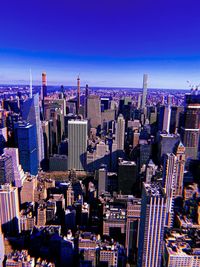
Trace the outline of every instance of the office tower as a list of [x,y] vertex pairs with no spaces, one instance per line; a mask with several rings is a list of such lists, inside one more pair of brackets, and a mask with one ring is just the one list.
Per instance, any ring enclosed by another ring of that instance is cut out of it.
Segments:
[[169,105],[167,106],[165,106],[164,109],[164,113],[163,124],[162,131],[165,132],[169,133],[170,127],[171,110],[171,106]]
[[69,170],[73,169],[80,170],[85,170],[86,166],[86,162],[87,144],[87,133],[88,129],[87,127],[88,125],[86,120],[72,120],[68,122],[68,136],[69,140],[68,155],[68,168]]
[[175,145],[174,153],[176,156],[177,160],[176,165],[177,165],[176,172],[176,178],[175,195],[177,197],[182,197],[183,195],[183,182],[185,166],[185,148],[181,141]]
[[197,159],[198,154],[199,140],[199,133],[200,129],[199,125],[200,121],[200,94],[196,94],[192,93],[194,94],[186,94],[185,97],[185,101],[184,120],[183,125],[181,128],[181,138],[186,150],[185,152],[186,154],[186,160],[189,159]]
[[138,267],[160,267],[162,258],[163,247],[164,229],[165,222],[166,202],[166,196],[162,187],[159,183],[143,183],[142,201],[141,208],[141,216],[139,234],[138,262]]
[[174,134],[158,133],[157,140],[157,150],[158,148],[157,159],[160,164],[162,161],[163,155],[169,153],[173,153],[175,145],[180,141],[180,135],[178,134]]
[[21,165],[19,163],[19,152],[18,148],[5,148],[4,150],[4,154],[10,156],[11,156],[12,161],[12,165],[14,178],[14,185],[19,188],[22,187],[24,181],[26,177],[26,176],[23,170]]
[[30,86],[29,91],[30,89],[29,96],[31,99],[33,95],[32,92],[33,88],[32,87],[32,73],[30,68]]
[[39,95],[37,94],[30,98],[28,99],[23,102],[22,111],[22,118],[23,120],[28,122],[34,126],[36,127],[36,134],[37,148],[37,152],[38,156],[37,157],[38,161],[38,165],[39,167],[41,162],[44,158],[44,146],[43,133],[40,119],[39,100]]
[[174,206],[175,192],[176,182],[177,184],[176,176],[177,160],[176,156],[172,153],[164,154],[163,178],[163,188],[165,189],[166,197],[166,226],[170,228],[171,227],[173,227],[174,215]]
[[124,145],[125,129],[125,122],[124,118],[122,114],[121,113],[118,117],[117,121],[116,130],[116,137],[117,149],[123,151],[124,149]]
[[4,155],[0,155],[0,184],[8,183],[12,183],[14,180],[14,175],[13,166],[12,157],[10,155],[2,154]]
[[25,172],[30,172],[30,174],[35,175],[38,173],[38,161],[37,146],[36,127],[33,125],[29,123],[23,122],[18,122],[15,126],[15,136],[17,143],[17,144],[19,151],[19,155],[20,163],[22,167]]
[[3,262],[5,254],[4,240],[4,236],[2,232],[1,221],[0,222],[0,267],[3,267]]
[[42,89],[41,94],[41,98],[43,101],[46,96],[47,98],[47,77],[46,72],[43,72],[42,75]]
[[34,191],[36,190],[37,184],[37,178],[34,176],[30,176],[32,175],[28,176],[27,177],[25,181],[24,180],[23,186],[20,193],[21,202],[22,204],[26,202],[33,202],[34,200]]
[[145,108],[146,104],[147,96],[147,86],[148,78],[148,74],[144,74],[143,77],[143,88],[142,103],[142,108]]
[[89,128],[97,128],[100,124],[101,126],[101,109],[100,100],[99,96],[95,95],[89,95],[87,101],[87,117],[89,125]]
[[183,114],[184,108],[183,106],[172,106],[171,109],[170,127],[170,133],[174,134],[178,132],[179,132],[181,121],[181,115]]
[[8,184],[4,184],[6,185],[1,185],[0,192],[0,220],[2,224],[2,229],[4,233],[16,233],[20,232],[19,208],[18,189]]
[[89,89],[88,84],[86,84],[85,93],[85,98],[84,102],[85,110],[85,118],[87,118],[87,112],[88,114],[87,109],[87,99],[89,95]]
[[137,167],[135,162],[133,161],[127,161],[120,159],[119,158],[118,169],[118,191],[122,193],[122,194],[131,195],[133,192],[133,188],[137,178]]
[[96,171],[96,175],[98,180],[98,195],[99,195],[107,191],[107,182],[108,184],[107,177],[107,171],[106,166],[102,166],[99,170]]
[[133,262],[136,262],[137,256],[138,247],[139,231],[140,218],[141,208],[141,200],[140,198],[136,198],[132,196],[128,196],[127,208],[127,212],[126,217],[127,215],[126,226],[126,240],[125,244],[127,255],[130,259],[130,256],[133,260]]
[[77,82],[77,115],[79,113],[80,105],[80,78],[78,75]]

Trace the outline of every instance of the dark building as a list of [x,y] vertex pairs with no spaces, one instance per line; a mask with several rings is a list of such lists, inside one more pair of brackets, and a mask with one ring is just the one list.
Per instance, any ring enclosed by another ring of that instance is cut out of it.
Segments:
[[136,184],[137,172],[137,167],[135,162],[133,161],[124,161],[121,159],[119,159],[118,168],[118,191],[122,193],[123,194],[131,195],[133,193],[133,189],[135,182]]
[[185,97],[185,108],[184,112],[183,125],[181,128],[181,138],[184,145],[186,149],[186,159],[197,159],[198,155],[199,143],[199,139],[200,119],[200,95],[195,93],[190,93],[192,94],[186,94]]

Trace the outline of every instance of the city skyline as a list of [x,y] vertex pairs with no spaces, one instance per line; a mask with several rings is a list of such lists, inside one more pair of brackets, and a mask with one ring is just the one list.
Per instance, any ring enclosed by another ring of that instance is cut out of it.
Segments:
[[190,4],[181,1],[162,3],[158,1],[151,3],[145,0],[141,1],[133,1],[127,0],[124,4],[114,1],[95,3],[91,0],[68,2],[62,0],[57,3],[50,3],[46,1],[35,1],[28,4],[23,0],[16,4],[11,0],[6,3],[2,3],[2,11],[0,23],[5,26],[0,29],[0,84],[29,84],[29,69],[32,69],[34,84],[40,84],[40,77],[42,70],[47,72],[49,85],[75,85],[78,73],[83,84],[87,83],[91,86],[109,86],[140,88],[142,84],[142,73],[148,73],[150,77],[149,82],[149,88],[163,88],[188,89],[187,79],[195,84],[199,84],[200,69],[199,32],[198,9],[193,0]]

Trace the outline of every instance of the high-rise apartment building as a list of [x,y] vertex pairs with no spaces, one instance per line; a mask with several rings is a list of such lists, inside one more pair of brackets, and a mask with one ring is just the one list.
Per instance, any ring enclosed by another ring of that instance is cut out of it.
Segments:
[[86,169],[86,165],[87,145],[87,138],[88,124],[86,120],[72,120],[68,122],[68,136],[69,140],[68,149],[68,168],[69,170],[73,169],[80,170],[84,170]]
[[20,224],[19,215],[20,217],[19,208],[18,189],[8,184],[6,184],[1,186],[0,191],[0,220],[2,224],[2,229],[4,233],[16,233],[20,232]]
[[141,210],[141,216],[139,234],[138,262],[138,267],[160,267],[162,258],[163,247],[164,229],[165,222],[166,200],[166,196],[162,187],[159,183],[143,183],[143,188]]
[[146,104],[147,96],[147,88],[148,78],[148,74],[144,74],[143,77],[143,88],[142,103],[142,108],[145,108]]

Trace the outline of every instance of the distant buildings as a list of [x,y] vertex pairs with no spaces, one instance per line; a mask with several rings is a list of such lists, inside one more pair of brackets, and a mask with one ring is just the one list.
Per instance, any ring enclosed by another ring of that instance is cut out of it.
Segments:
[[143,87],[142,102],[142,108],[144,109],[146,105],[147,92],[148,74],[144,74],[143,77]]

